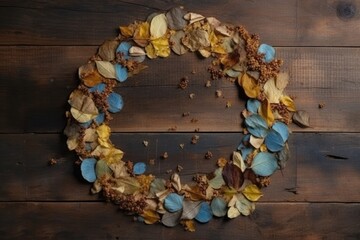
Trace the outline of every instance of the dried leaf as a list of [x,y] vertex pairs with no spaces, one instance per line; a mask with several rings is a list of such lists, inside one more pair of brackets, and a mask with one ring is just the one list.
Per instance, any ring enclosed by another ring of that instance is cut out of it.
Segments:
[[274,155],[270,153],[266,152],[259,152],[254,158],[252,162],[251,168],[254,172],[256,174],[262,176],[269,176],[274,173],[277,169],[278,168],[277,161]]
[[132,24],[128,26],[120,26],[119,28],[122,36],[124,36],[126,38],[132,37],[134,33],[135,27],[136,26]]
[[210,186],[214,189],[220,189],[224,184],[225,186],[225,182],[222,175],[223,168],[219,167],[221,168],[216,169],[214,173],[215,177],[210,180],[209,181],[209,186]]
[[199,14],[190,12],[184,15],[184,19],[188,20],[190,24],[193,24],[194,23],[202,20],[206,18],[205,17]]
[[273,129],[272,130],[271,129],[265,139],[265,143],[267,148],[271,151],[273,152],[277,152],[283,149],[285,143],[280,133],[279,133]]
[[174,189],[178,192],[180,192],[182,188],[179,174],[175,173],[173,173],[171,177],[171,183]]
[[151,45],[150,43],[148,46],[152,45],[153,46],[155,55],[161,57],[167,57],[169,56],[171,52],[169,42],[167,38],[165,37],[161,38],[158,38],[151,41]]
[[182,222],[181,220],[181,224],[185,227],[185,230],[191,232],[195,232],[196,228],[195,227],[195,222],[192,220],[183,220]]
[[95,66],[95,64],[96,63],[92,62],[81,66],[78,70],[78,74],[80,79],[83,81],[84,85],[88,87],[92,87],[102,82],[103,81],[103,77],[100,75]]
[[253,114],[245,119],[245,124],[249,132],[256,137],[260,138],[264,138],[267,135],[268,131],[268,127],[267,123],[261,116],[257,114]]
[[258,201],[263,195],[258,187],[254,184],[250,184],[249,186],[248,184],[242,192],[247,199],[251,201]]
[[87,158],[83,160],[82,159],[81,167],[80,165],[82,175],[84,179],[88,181],[89,182],[95,182],[96,178],[95,167],[95,165],[97,161],[95,158]]
[[289,80],[290,77],[288,73],[284,72],[280,72],[276,77],[276,87],[280,90],[284,90],[286,87],[289,81]]
[[132,46],[129,50],[129,52],[130,56],[134,57],[145,56],[146,54],[144,50],[142,50],[144,49],[136,46]]
[[127,170],[127,168],[124,161],[118,161],[118,162],[110,164],[109,165],[109,166],[113,173],[114,178],[117,178],[129,176],[129,174]]
[[121,177],[117,179],[115,179],[116,185],[115,189],[125,194],[133,194],[138,191],[140,190],[141,186],[135,177]]
[[88,114],[95,115],[95,117],[99,113],[97,108],[96,107],[94,102],[91,97],[86,96],[84,93],[79,90],[76,89],[71,93],[68,101],[71,106],[76,109],[83,113]]
[[111,170],[106,162],[107,161],[102,160],[98,160],[96,164],[96,168],[95,168],[97,179],[99,179],[105,175],[107,174],[110,175],[112,174],[112,170]]
[[155,210],[147,209],[146,210],[145,209],[141,215],[144,219],[144,222],[147,224],[153,224],[158,222],[159,220],[160,222],[160,216]]
[[179,224],[180,222],[180,218],[182,214],[182,212],[181,210],[176,212],[171,213],[169,212],[165,212],[163,216],[161,221],[165,226],[169,227],[173,227]]
[[260,148],[260,147],[263,143],[265,139],[263,138],[257,138],[252,135],[250,137],[250,143],[253,147],[257,149]]
[[198,222],[202,223],[206,223],[210,221],[211,220],[213,216],[210,205],[206,202],[201,202],[200,207],[200,209],[198,213],[195,218]]
[[193,52],[210,46],[210,43],[209,36],[208,32],[202,29],[194,29],[192,30],[191,30],[184,35],[186,36],[182,38],[182,43],[187,47]]
[[196,217],[199,212],[201,204],[200,203],[202,202],[188,200],[184,200],[186,201],[183,201],[183,207],[181,219],[185,219],[190,220]]
[[187,13],[180,7],[175,7],[171,9],[166,13],[168,27],[173,30],[179,30],[183,29],[186,25],[187,23],[184,19],[184,15]]
[[246,95],[250,98],[257,98],[257,97],[260,93],[260,88],[257,83],[256,80],[246,73],[244,73],[240,79],[239,77],[239,83],[243,88],[245,92]]
[[152,18],[150,25],[150,34],[153,39],[159,38],[164,36],[166,34],[167,30],[167,19],[165,15],[166,14],[159,14]]
[[289,129],[287,125],[282,122],[278,121],[272,126],[272,129],[279,133],[281,136],[284,142],[286,142],[288,140],[289,134]]
[[227,212],[227,214],[228,218],[232,219],[238,217],[240,214],[239,210],[235,207],[233,206],[229,208]]
[[226,215],[227,213],[227,205],[226,201],[222,198],[218,197],[215,197],[211,202],[211,209],[214,216],[218,217],[222,217]]
[[310,122],[310,118],[309,115],[306,111],[300,110],[296,112],[295,112],[292,118],[294,123],[295,123],[299,126],[303,128],[310,127],[309,120]]
[[241,154],[239,153],[240,152],[234,151],[232,156],[233,164],[241,169],[242,172],[244,172],[246,168],[246,166],[243,159]]
[[116,80],[118,80],[120,82],[124,82],[128,77],[128,72],[127,68],[119,64],[115,64],[115,70]]
[[171,193],[165,198],[164,203],[164,207],[167,211],[172,212],[170,213],[176,212],[182,209],[183,207],[183,202],[184,196],[179,195],[175,193]]
[[235,206],[239,211],[242,215],[247,216],[251,214],[255,209],[255,204],[247,199],[245,198],[243,194],[238,194],[236,195],[237,199],[237,202],[236,200]]
[[90,114],[82,112],[73,107],[70,110],[71,114],[75,120],[76,120],[81,123],[85,123],[92,120],[92,119],[96,118],[97,115],[95,114]]
[[268,100],[266,99],[263,100],[261,104],[259,109],[259,113],[266,121],[269,126],[271,126],[273,123],[275,119],[274,115],[272,111],[271,106]]
[[264,85],[264,94],[266,95],[266,99],[267,97],[269,103],[279,103],[280,97],[281,97],[283,93],[284,92],[276,87],[274,78],[270,78]]
[[203,193],[201,189],[200,189],[198,185],[191,186],[191,187],[185,184],[182,188],[182,189],[187,195],[190,199],[194,201],[198,201],[206,199],[206,197]]
[[171,47],[171,48],[176,54],[181,55],[185,54],[187,51],[187,50],[182,43],[182,39],[185,35],[185,32],[183,31],[178,31],[170,37]]
[[107,40],[99,47],[98,54],[104,62],[105,61],[110,61],[114,60],[115,57],[115,53],[116,49],[119,44],[119,42],[115,40]]
[[157,193],[161,192],[165,190],[165,180],[163,179],[157,178],[153,180],[150,186],[150,193],[152,193],[155,197],[156,193]]
[[100,145],[96,147],[94,151],[91,152],[91,155],[98,157],[102,156],[102,160],[103,158],[110,166],[110,164],[119,162],[122,158],[124,153],[119,149],[113,148],[115,147],[107,148]]
[[261,104],[260,101],[259,101],[256,99],[248,99],[246,106],[246,109],[252,113],[258,113],[258,110]]
[[148,45],[150,38],[150,24],[147,22],[142,22],[138,24],[134,32],[134,42],[140,46],[142,47],[146,47]]
[[244,177],[242,172],[240,168],[237,166],[233,164],[228,164],[223,168],[222,175],[224,179],[224,180],[228,187],[236,189],[239,189],[242,185],[244,181]]
[[106,78],[112,79],[116,79],[116,77],[115,66],[111,63],[107,61],[95,61],[97,69],[102,76]]
[[296,111],[296,109],[294,101],[288,96],[281,96],[280,98],[280,102],[286,106],[289,111],[294,112]]

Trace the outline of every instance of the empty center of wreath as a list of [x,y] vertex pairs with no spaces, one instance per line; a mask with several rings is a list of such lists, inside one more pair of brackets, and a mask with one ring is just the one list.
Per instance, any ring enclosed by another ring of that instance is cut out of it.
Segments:
[[[195,231],[195,221],[205,223],[216,217],[234,218],[240,215],[248,216],[255,208],[254,203],[262,197],[261,189],[270,184],[270,177],[276,170],[284,168],[289,158],[288,138],[289,134],[288,124],[293,121],[302,126],[308,126],[308,114],[303,111],[296,111],[294,101],[284,90],[289,80],[289,75],[279,69],[283,61],[275,58],[275,48],[266,44],[261,44],[258,36],[247,32],[244,27],[223,23],[213,17],[207,17],[176,7],[164,13],[154,13],[144,21],[137,21],[127,26],[120,26],[120,34],[115,38],[104,42],[86,64],[79,68],[80,85],[71,94],[68,101],[71,107],[67,113],[68,121],[65,131],[68,149],[76,151],[83,179],[94,184],[90,192],[100,194],[140,221],[150,225],[159,222],[170,228],[180,223],[189,231]],[[195,148],[201,144],[212,146],[214,142],[224,144],[228,138],[233,139],[240,138],[233,145],[237,146],[225,156],[217,157],[211,166],[216,168],[205,173],[196,165],[199,161],[213,158],[212,150],[200,153]],[[112,136],[109,125],[114,113],[121,112],[115,119],[117,128],[112,131],[131,132],[151,131],[156,132],[179,131],[171,136],[177,143],[167,143],[168,134],[116,134]],[[171,154],[179,154],[179,165],[171,167]],[[121,146],[130,147],[135,154],[129,157],[121,150]],[[144,115],[150,108],[160,114],[149,117]],[[218,135],[209,133],[218,130],[235,133]],[[179,59],[174,57],[168,58],[172,52],[178,55],[188,54]],[[194,132],[191,137],[179,132]],[[129,144],[127,136],[137,142]],[[243,135],[234,135],[239,130],[243,131]],[[238,100],[246,95],[244,103]],[[186,163],[187,170],[182,167],[181,163]],[[160,61],[148,61],[160,57]],[[238,91],[237,83],[243,90]],[[200,68],[199,57],[203,61]],[[160,64],[167,60],[169,64]]]

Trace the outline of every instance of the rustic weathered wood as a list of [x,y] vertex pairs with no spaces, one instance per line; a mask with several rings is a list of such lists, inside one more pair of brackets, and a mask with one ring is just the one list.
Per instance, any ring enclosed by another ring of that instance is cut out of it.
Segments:
[[[149,67],[137,76],[130,78],[116,90],[123,96],[125,103],[123,111],[115,115],[111,125],[114,131],[165,131],[176,125],[179,131],[193,131],[196,127],[203,131],[240,131],[242,121],[240,113],[244,106],[244,97],[240,88],[226,80],[213,81],[211,89],[203,86],[210,77],[206,70],[208,64],[190,53],[181,57],[173,56],[167,59],[158,59],[145,62]],[[10,133],[25,132],[61,132],[65,125],[64,112],[68,109],[67,98],[78,82],[76,70],[96,51],[96,47],[1,47],[0,55],[8,60],[0,63],[1,92],[0,97],[0,110],[4,117],[0,119],[0,132]],[[285,61],[284,69],[289,70],[292,79],[286,91],[291,95],[296,97],[297,108],[307,110],[311,117],[311,129],[300,129],[292,126],[294,131],[333,131],[360,132],[360,122],[354,120],[360,118],[360,108],[359,73],[360,65],[358,59],[360,48],[278,48],[278,56]],[[185,76],[190,78],[190,86],[184,91],[177,88],[180,79]],[[224,98],[216,98],[215,93],[217,89],[223,90]],[[232,102],[232,108],[224,108],[228,100]],[[191,112],[189,117],[182,117],[182,112]],[[191,92],[197,94],[193,100],[188,97]],[[320,103],[326,104],[324,109],[318,109]],[[199,119],[198,123],[191,123],[192,118]],[[192,74],[193,69],[196,73]]]
[[262,40],[277,46],[359,46],[360,33],[356,30],[359,24],[359,12],[355,10],[360,6],[360,0],[344,1],[337,0],[319,1],[302,1],[290,0],[286,1],[278,0],[271,1],[262,0],[258,1],[232,0],[225,3],[221,1],[193,1],[189,0],[181,1],[164,1],[158,0],[149,2],[145,0],[137,1],[107,1],[102,3],[85,1],[72,2],[57,1],[45,2],[11,1],[2,1],[0,5],[0,23],[1,30],[0,44],[5,45],[21,44],[32,45],[98,45],[104,40],[116,35],[118,25],[127,25],[136,20],[145,20],[148,15],[153,12],[166,10],[174,6],[183,5],[186,10],[200,13],[206,16],[213,16],[224,22],[245,25],[249,31],[260,34]]
[[109,204],[99,203],[35,203],[0,203],[0,210],[2,214],[0,221],[0,232],[3,239],[124,239],[159,239],[163,240],[172,239],[237,239],[241,238],[252,239],[329,239],[359,239],[360,217],[360,204],[327,203],[323,204],[313,203],[277,203],[258,204],[254,214],[249,218],[242,217],[232,220],[214,219],[208,224],[196,224],[196,231],[192,233],[185,232],[180,225],[173,228],[167,228],[158,224],[147,226],[138,222],[133,222],[133,217],[124,215]]
[[[360,202],[360,163],[357,157],[360,153],[360,149],[358,145],[360,138],[358,134],[326,134],[296,133],[290,137],[290,147],[292,156],[283,174],[279,171],[271,177],[271,185],[265,189],[262,201],[277,201],[356,202]],[[0,161],[0,201],[7,201],[95,201],[99,200],[98,196],[89,196],[89,190],[91,185],[82,180],[79,170],[73,163],[76,159],[75,155],[67,151],[64,137],[57,134],[44,134],[6,135],[2,134],[0,138],[0,148],[4,161]],[[215,170],[216,161],[220,157],[225,157],[229,159],[232,153],[237,147],[241,139],[241,133],[199,133],[200,139],[197,145],[189,144],[193,134],[168,133],[164,134],[125,133],[125,134],[112,134],[113,143],[125,152],[124,160],[149,162],[150,159],[155,159],[155,166],[148,165],[148,172],[160,177],[168,179],[170,175],[166,170],[175,170],[178,164],[184,168],[181,174],[184,182],[191,182],[192,177],[197,173],[209,173]],[[207,151],[213,152],[213,158],[209,160],[203,158]],[[53,166],[49,166],[48,161],[53,158],[59,162]],[[165,160],[160,157],[165,151],[169,153],[169,158]],[[143,140],[150,142],[148,147],[143,146]],[[183,150],[178,145],[182,143],[186,144]]]

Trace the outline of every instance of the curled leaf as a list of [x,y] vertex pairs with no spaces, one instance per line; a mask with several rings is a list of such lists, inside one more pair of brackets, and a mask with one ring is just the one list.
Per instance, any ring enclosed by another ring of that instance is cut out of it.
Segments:
[[239,83],[243,88],[245,92],[246,95],[250,98],[256,98],[260,93],[260,88],[258,85],[256,80],[246,73],[244,73],[240,79],[239,77]]

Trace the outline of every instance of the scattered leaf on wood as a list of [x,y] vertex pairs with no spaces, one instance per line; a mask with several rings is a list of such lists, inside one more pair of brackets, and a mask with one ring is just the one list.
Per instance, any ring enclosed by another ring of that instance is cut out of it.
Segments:
[[310,127],[309,121],[310,123],[310,118],[309,114],[305,111],[301,110],[297,110],[299,111],[295,112],[292,118],[294,123],[295,123],[299,126],[303,128]]

